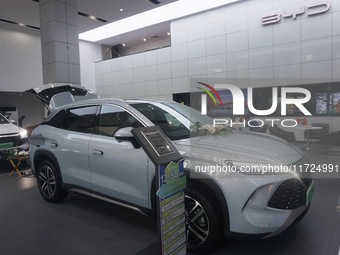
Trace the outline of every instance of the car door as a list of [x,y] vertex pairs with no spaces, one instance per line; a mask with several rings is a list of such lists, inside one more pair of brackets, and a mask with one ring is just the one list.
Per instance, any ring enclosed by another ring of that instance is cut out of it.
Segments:
[[89,149],[89,156],[91,171],[91,187],[94,192],[102,194],[130,203],[148,208],[148,168],[149,160],[142,148],[135,148],[130,141],[118,141],[114,136],[115,132],[121,128],[130,126],[135,127],[142,126],[139,121],[128,112],[120,106],[108,104],[101,107],[98,123],[98,134],[91,137]]
[[72,108],[66,110],[65,114],[59,128],[48,129],[50,133],[44,135],[46,141],[45,143],[57,158],[64,183],[82,187],[90,190],[90,169],[88,157],[89,142],[91,137],[95,130],[96,125],[95,118],[98,106],[84,106],[80,107]]

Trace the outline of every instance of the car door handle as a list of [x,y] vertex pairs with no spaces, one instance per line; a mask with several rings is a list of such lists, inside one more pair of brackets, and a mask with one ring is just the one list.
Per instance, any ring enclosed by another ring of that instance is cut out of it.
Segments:
[[58,147],[58,144],[55,142],[50,142],[51,147]]
[[102,155],[105,153],[102,151],[97,149],[93,149],[93,153],[95,154]]

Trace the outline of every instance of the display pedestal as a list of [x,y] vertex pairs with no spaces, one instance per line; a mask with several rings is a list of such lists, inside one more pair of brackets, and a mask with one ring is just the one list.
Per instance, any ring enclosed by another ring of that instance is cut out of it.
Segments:
[[169,139],[158,126],[150,127],[136,128],[132,130],[132,133],[141,146],[154,164],[156,179],[157,211],[158,231],[159,237],[158,250],[151,246],[150,249],[155,249],[154,252],[148,249],[149,253],[144,254],[154,254],[150,252],[157,254],[167,254],[182,255],[186,254],[185,216],[184,194],[184,190],[186,186],[186,179],[183,168],[183,160],[181,155]]

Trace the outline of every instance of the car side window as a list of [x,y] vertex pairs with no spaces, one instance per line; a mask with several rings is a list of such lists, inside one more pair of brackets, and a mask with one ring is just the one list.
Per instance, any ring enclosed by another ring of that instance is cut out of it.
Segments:
[[117,106],[109,105],[103,105],[100,112],[99,119],[99,124],[98,131],[99,135],[110,136],[112,137],[117,130],[124,127],[131,127],[135,128],[138,127],[142,127],[142,124],[133,116],[125,110]]
[[84,133],[95,133],[95,127],[96,125],[95,120],[97,108],[97,106],[85,106],[87,107],[82,107],[70,109],[69,108],[66,112],[62,123],[61,128],[71,131],[79,132]]

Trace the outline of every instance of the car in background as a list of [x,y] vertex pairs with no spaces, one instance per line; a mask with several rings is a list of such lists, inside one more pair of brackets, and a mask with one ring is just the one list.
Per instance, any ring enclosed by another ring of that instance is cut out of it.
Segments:
[[27,131],[24,129],[17,126],[14,121],[7,119],[4,115],[0,113],[0,155],[7,154],[8,151],[15,148],[26,147],[28,148],[27,139]]
[[225,134],[192,134],[192,127],[199,123],[203,126],[212,123],[212,119],[187,106],[168,100],[144,100],[96,99],[80,100],[81,95],[85,98],[96,98],[93,94],[80,86],[62,85],[58,87],[51,85],[29,91],[43,100],[51,112],[47,117],[32,133],[29,139],[30,143],[32,170],[37,179],[38,187],[43,198],[50,202],[58,202],[64,199],[70,190],[129,207],[149,215],[154,215],[157,205],[156,200],[155,167],[131,133],[132,128],[158,125],[171,140],[185,160],[184,165],[188,185],[185,191],[185,215],[187,246],[188,252],[205,254],[215,246],[219,240],[225,236],[241,235],[258,236],[264,238],[277,235],[301,219],[306,213],[310,206],[314,182],[307,173],[304,177],[294,173],[239,172],[213,172],[205,171],[197,172],[197,167],[203,170],[210,166],[223,167],[232,167],[238,170],[243,166],[257,166],[260,170],[267,165],[278,166],[304,165],[310,161],[298,148],[283,140],[269,135],[250,132],[239,132],[231,131]]

